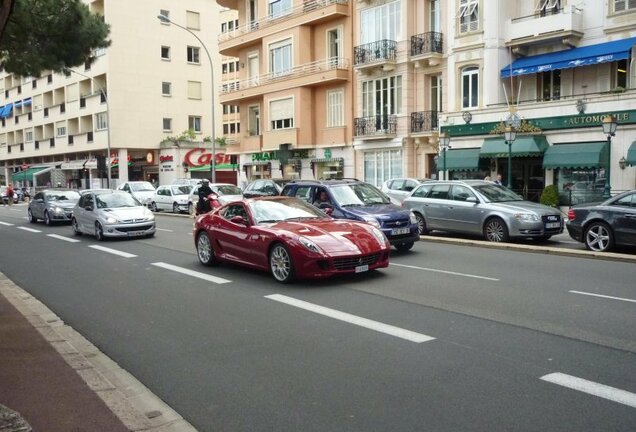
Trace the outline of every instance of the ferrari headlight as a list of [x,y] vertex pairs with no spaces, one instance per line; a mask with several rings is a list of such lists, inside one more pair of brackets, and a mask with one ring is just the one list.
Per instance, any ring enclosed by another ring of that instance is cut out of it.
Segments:
[[414,212],[411,211],[409,215],[409,219],[411,224],[417,224],[418,222],[416,217],[414,213]]
[[320,247],[310,240],[305,237],[299,237],[299,242],[305,247],[309,250],[316,253],[323,253],[323,252]]
[[538,216],[534,214],[524,213],[518,213],[514,215],[515,219],[522,222],[536,222],[540,221],[539,217]]
[[387,238],[381,230],[373,226],[372,231],[376,239],[377,239],[381,246],[385,246],[389,243]]
[[373,226],[377,228],[381,227],[380,226],[380,225],[376,218],[375,218],[371,216],[362,216],[363,220]]

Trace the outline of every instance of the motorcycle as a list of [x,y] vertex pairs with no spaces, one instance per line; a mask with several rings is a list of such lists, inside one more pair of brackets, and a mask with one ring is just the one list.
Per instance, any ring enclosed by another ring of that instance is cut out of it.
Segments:
[[221,207],[221,203],[218,198],[220,197],[215,193],[212,193],[197,202],[196,211],[196,216],[207,213],[217,208]]

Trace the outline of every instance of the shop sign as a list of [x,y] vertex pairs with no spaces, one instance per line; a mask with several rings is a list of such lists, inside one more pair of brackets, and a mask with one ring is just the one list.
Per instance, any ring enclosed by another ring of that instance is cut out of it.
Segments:
[[329,159],[332,157],[332,153],[331,149],[325,149],[323,155],[324,153],[324,158]]
[[[253,153],[252,156],[252,162],[259,161],[266,161],[279,160],[278,151],[269,151],[271,152]],[[301,159],[309,157],[309,150],[305,149],[300,150],[291,150],[288,159]]]
[[[193,167],[198,167],[202,166],[209,165],[212,158],[212,153],[206,150],[207,149],[197,148],[198,149],[193,149],[187,152],[185,156],[183,161],[186,166]],[[231,156],[224,153],[216,152],[215,157],[215,165],[231,164]]]
[[160,163],[167,163],[175,161],[173,155],[161,155],[159,159]]
[[155,159],[154,154],[154,152],[150,151],[146,153],[146,162],[149,164],[154,164]]

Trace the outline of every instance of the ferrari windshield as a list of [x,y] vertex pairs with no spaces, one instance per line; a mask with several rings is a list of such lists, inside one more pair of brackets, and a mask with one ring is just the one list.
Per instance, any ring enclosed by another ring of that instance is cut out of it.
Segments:
[[391,202],[388,197],[372,185],[365,183],[356,183],[350,184],[332,186],[330,190],[335,200],[342,206],[364,206],[390,204]]
[[522,197],[511,190],[499,185],[495,184],[490,184],[486,185],[478,185],[473,187],[486,198],[490,202],[502,202],[517,201],[521,201],[524,199]]
[[250,202],[249,206],[256,223],[271,223],[288,220],[294,220],[324,218],[328,217],[324,213],[315,207],[305,202],[295,198],[280,200],[261,200]]

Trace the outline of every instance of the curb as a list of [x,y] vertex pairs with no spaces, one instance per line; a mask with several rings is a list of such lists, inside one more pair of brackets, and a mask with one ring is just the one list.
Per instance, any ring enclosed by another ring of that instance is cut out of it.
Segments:
[[129,373],[108,357],[71,327],[67,325],[45,305],[15,284],[2,273],[0,273],[0,292],[40,333],[62,357],[66,362],[102,400],[130,431],[165,432],[198,432],[194,427]]

